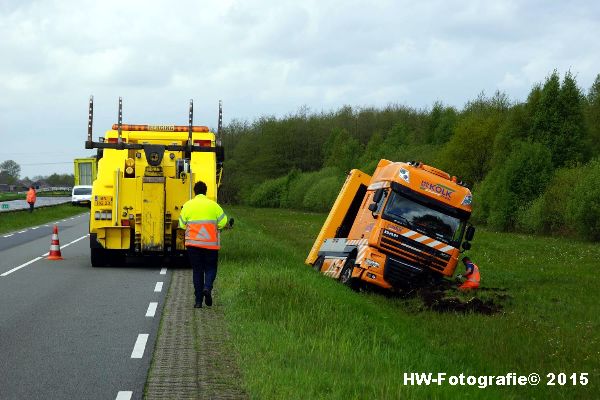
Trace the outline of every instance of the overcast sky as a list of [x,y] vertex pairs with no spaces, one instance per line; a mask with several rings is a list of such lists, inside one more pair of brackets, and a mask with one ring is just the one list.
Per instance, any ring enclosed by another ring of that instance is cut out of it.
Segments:
[[216,127],[218,99],[224,100],[224,124],[234,119],[253,119],[262,115],[286,115],[305,105],[316,112],[333,110],[342,105],[379,106],[395,103],[419,108],[430,107],[435,100],[459,107],[482,91],[491,94],[498,88],[514,100],[523,101],[533,84],[542,81],[553,70],[574,72],[581,87],[587,90],[600,70],[600,1],[328,1],[229,1],[160,1],[66,0],[48,1],[0,0],[0,160],[13,159],[23,166],[21,177],[72,172],[72,158],[90,155],[83,147],[86,135],[88,99],[92,93],[95,99],[95,139],[116,121],[118,96],[124,98],[124,123],[187,124],[188,99],[194,98],[195,123]]

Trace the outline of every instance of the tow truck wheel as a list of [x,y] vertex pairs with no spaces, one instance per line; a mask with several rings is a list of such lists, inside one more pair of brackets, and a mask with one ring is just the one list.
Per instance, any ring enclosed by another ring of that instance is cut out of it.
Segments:
[[318,272],[322,272],[321,271],[324,261],[324,257],[320,256],[319,256],[313,265],[313,269]]
[[358,290],[358,283],[356,279],[352,277],[352,273],[354,268],[355,262],[355,257],[350,257],[352,258],[348,258],[343,267],[339,277],[340,282],[346,286],[350,287],[353,290]]
[[106,262],[105,261],[106,257],[105,250],[100,248],[91,248],[90,250],[91,266],[97,268],[106,266]]

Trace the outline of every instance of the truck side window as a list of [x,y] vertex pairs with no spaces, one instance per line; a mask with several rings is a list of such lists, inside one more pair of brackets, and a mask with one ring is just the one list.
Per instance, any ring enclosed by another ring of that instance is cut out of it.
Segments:
[[381,198],[377,204],[377,208],[373,213],[373,214],[378,215],[380,214],[389,192],[388,190],[384,190]]

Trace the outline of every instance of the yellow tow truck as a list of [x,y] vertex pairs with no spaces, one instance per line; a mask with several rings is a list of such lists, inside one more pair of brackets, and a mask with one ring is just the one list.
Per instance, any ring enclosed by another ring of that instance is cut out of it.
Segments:
[[[184,203],[193,197],[193,186],[198,181],[206,182],[208,189],[207,196],[216,201],[218,187],[221,180],[224,151],[217,136],[206,127],[193,125],[193,101],[190,101],[188,125],[134,125],[122,123],[122,99],[119,98],[118,121],[98,142],[92,141],[93,111],[93,96],[89,103],[88,134],[85,149],[98,149],[98,165],[97,178],[93,183],[89,226],[91,263],[94,268],[109,265],[117,266],[133,259],[156,259],[173,264],[185,264],[184,231],[178,228],[179,213]],[[222,125],[222,109],[220,101],[219,106],[218,133]]]

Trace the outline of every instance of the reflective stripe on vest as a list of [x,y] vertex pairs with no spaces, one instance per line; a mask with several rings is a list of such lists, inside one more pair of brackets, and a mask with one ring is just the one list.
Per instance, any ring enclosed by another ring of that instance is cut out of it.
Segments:
[[478,267],[473,262],[473,270],[471,274],[464,276],[468,279],[466,280],[472,282],[479,284],[480,282],[480,273]]
[[196,220],[192,221],[188,221],[186,226],[185,239],[185,245],[190,246],[216,250],[220,249],[220,236],[217,228],[217,224],[215,220]]

